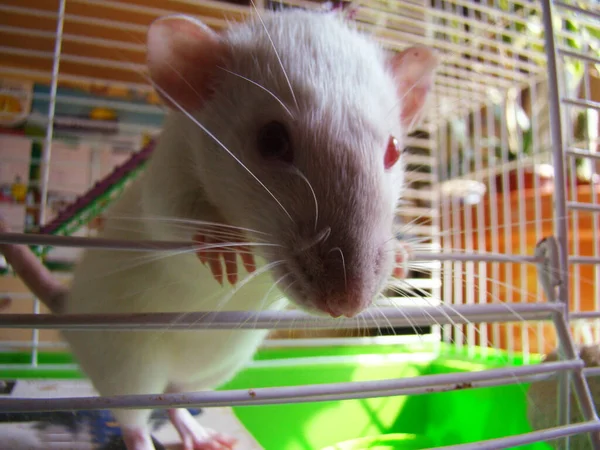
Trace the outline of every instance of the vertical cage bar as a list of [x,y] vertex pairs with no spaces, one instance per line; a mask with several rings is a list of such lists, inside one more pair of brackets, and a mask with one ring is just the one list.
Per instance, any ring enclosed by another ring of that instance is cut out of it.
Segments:
[[[438,148],[440,152],[440,166],[437,171],[443,174],[442,180],[448,180],[450,177],[449,169],[448,152],[447,123],[444,122],[438,129]],[[444,252],[448,253],[452,252],[451,220],[450,213],[450,206],[448,196],[441,199],[442,226],[441,233]],[[452,294],[453,290],[452,283],[452,277],[453,263],[450,261],[445,261],[441,264],[443,277],[443,296],[442,301],[453,304]],[[444,343],[451,343],[452,337],[452,326],[446,323],[442,328],[442,335]],[[441,193],[438,186],[438,195]]]
[[[454,251],[458,251],[461,247],[461,242],[460,209],[460,202],[456,197],[452,196],[449,201],[451,209],[451,224],[452,242],[451,246]],[[451,304],[463,304],[463,299],[462,291],[463,287],[463,274],[462,270],[463,266],[462,262],[452,262],[452,282],[453,290]],[[450,122],[451,125],[449,138],[451,161],[449,175],[450,179],[456,178],[461,175],[460,153],[458,147],[455,137],[453,123]],[[460,350],[463,346],[465,333],[462,325],[453,325],[453,337],[454,343]],[[443,1],[444,9],[448,14],[453,16],[457,15],[456,6],[453,2],[447,1]],[[461,98],[461,93],[459,88],[456,87],[451,90],[456,94],[456,98]]]
[[[441,161],[440,155],[439,140],[435,138],[440,126],[439,122],[435,122],[436,116],[432,107],[428,111],[429,126],[428,124],[429,154],[431,158],[431,177],[430,192],[432,193],[431,200],[431,210],[435,212],[431,219],[432,231],[430,236],[432,247],[441,252],[442,245],[440,233],[441,216],[442,212],[441,207],[441,193],[439,188],[441,179],[440,167]],[[431,267],[431,281],[433,283],[430,296],[432,304],[441,304],[441,276],[442,272],[441,267]],[[435,37],[435,33],[434,29],[435,17],[430,14],[431,8],[425,8],[424,17],[426,25],[426,37],[432,41]],[[438,324],[431,327],[431,333],[434,337],[437,346],[440,344],[442,337],[441,328]],[[434,92],[431,104],[439,105],[440,100]],[[432,158],[435,154],[436,158]]]
[[[489,227],[493,231],[490,233],[491,239],[491,250],[494,254],[499,252],[499,243],[498,238],[499,232],[492,232],[498,229],[497,193],[496,184],[496,172],[497,164],[495,152],[495,147],[490,146],[488,153],[489,160],[492,161],[491,166],[492,170],[489,173],[489,183],[490,191],[489,195],[490,223]],[[500,279],[500,264],[495,262],[491,264],[492,279],[495,281],[491,283],[492,299],[499,299],[499,285],[496,281]],[[494,109],[496,105],[490,101],[487,106],[487,135],[493,137],[495,143],[496,129],[494,118]],[[501,347],[501,332],[499,323],[495,322],[492,325],[492,344],[495,349]]]
[[48,193],[48,186],[50,170],[50,164],[55,114],[57,92],[62,44],[62,39],[64,23],[66,0],[60,0],[57,14],[56,37],[54,50],[49,103],[48,120],[41,161],[40,200],[39,219],[40,226],[44,224],[46,219],[46,208]]
[[[514,125],[512,140],[517,157],[517,175],[516,180],[517,192],[521,193],[525,193],[524,172],[524,167],[523,160],[526,156],[523,144],[522,132],[517,112],[517,108],[522,107],[522,85],[517,88],[512,90],[512,104],[515,109],[512,113],[513,115]],[[518,195],[517,200],[518,242],[520,254],[526,254],[526,247],[525,243],[526,235],[524,228],[525,224],[525,218],[523,195]],[[516,328],[517,328],[520,334],[520,350],[524,358],[526,364],[529,360],[529,345],[528,332],[529,324],[525,321],[520,321]],[[517,297],[520,303],[527,302],[527,289],[524,285],[527,267],[523,264],[518,264],[519,282],[520,291],[517,291]],[[515,51],[511,58],[514,65],[512,70],[517,70],[520,55]],[[507,281],[510,290],[511,302],[514,301],[514,294],[517,287]],[[519,12],[515,9],[516,2],[509,2],[511,14],[515,15]],[[517,30],[515,21],[510,21],[510,31],[516,34]],[[512,238],[511,241],[511,250],[514,252],[512,248]],[[511,274],[513,267],[511,266]],[[510,334],[514,334],[513,330]]]
[[[567,270],[570,276],[572,271],[572,294],[573,303],[570,307],[575,312],[581,312],[581,295],[579,281],[579,275],[580,265],[575,265],[571,268],[570,266]],[[580,256],[579,229],[579,212],[575,210],[571,212],[571,248],[569,253],[576,256]],[[571,199],[577,202],[577,187],[576,162],[575,158],[567,158],[566,163],[568,164],[567,169],[572,175],[567,178]],[[580,342],[582,337],[581,328],[586,326],[585,320],[576,324],[574,332],[576,342]],[[570,125],[565,131],[570,135]],[[566,118],[566,122],[570,124],[570,120]],[[567,142],[571,142],[572,138],[568,138]],[[564,115],[569,116],[569,114]]]
[[566,182],[566,173],[564,163],[563,140],[561,114],[560,95],[558,76],[557,55],[555,47],[554,28],[552,21],[552,8],[550,0],[542,0],[543,21],[545,32],[545,48],[547,59],[551,133],[553,163],[555,171],[554,178],[555,183],[554,196],[555,218],[555,233],[560,248],[559,263],[563,276],[558,291],[558,299],[568,304],[570,284],[568,269],[568,230],[567,199],[565,190]]
[[[456,261],[452,263],[453,285],[453,292],[452,303],[461,305],[463,302],[463,263],[460,261]],[[460,201],[454,197],[450,200],[452,207],[452,233],[453,237],[452,242],[452,247],[455,251],[461,248],[460,215]],[[453,335],[455,344],[459,349],[463,349],[465,338],[464,326],[460,324],[455,324]],[[451,137],[454,147],[455,139]]]
[[[440,162],[440,155],[439,144],[436,138],[434,145],[432,138],[438,130],[432,124],[429,128],[429,133],[431,149],[429,155],[431,156],[436,155],[435,161],[431,169],[433,179],[430,188],[432,193],[431,204],[432,210],[436,212],[431,219],[432,231],[430,236],[432,245],[437,251],[441,251],[441,245],[440,226],[442,211],[441,207],[440,176],[439,166]],[[431,292],[432,304],[441,304],[441,276],[442,272],[441,267],[432,267],[431,272],[432,287]],[[435,338],[436,343],[440,342],[442,338],[441,328],[438,324],[432,327],[431,331]]]
[[[564,197],[570,198],[574,202],[578,202],[578,173],[576,159],[563,155],[565,167],[565,187],[567,190]],[[569,311],[582,312],[580,285],[580,265],[574,265],[563,270],[568,272],[571,284],[570,286],[572,295],[566,300],[569,304]],[[579,110],[574,106],[564,102],[561,117],[563,125],[562,134],[564,144],[567,148],[570,143],[576,142],[572,118],[577,116]],[[573,209],[570,213],[571,225],[568,231],[570,232],[570,239],[566,242],[567,253],[576,256],[581,256],[580,238],[579,234],[580,220],[579,211]],[[587,321],[579,321],[574,324],[570,324],[576,342],[581,342],[584,338],[587,325]],[[557,53],[557,58],[560,57],[566,63],[561,68],[566,66],[567,61]]]
[[[525,152],[523,135],[521,127],[516,116],[516,137],[518,153],[517,168],[517,191],[524,193],[526,189],[525,178],[525,166],[522,160],[527,157]],[[527,254],[527,238],[525,200],[523,195],[519,195],[517,198],[518,216],[519,254]],[[530,359],[529,323],[525,321],[521,321],[519,325],[521,336],[521,352],[524,359],[524,363],[528,363]],[[520,263],[519,268],[519,283],[520,291],[518,295],[521,303],[529,301],[529,294],[527,286],[527,274],[528,266]],[[522,94],[520,90],[516,93],[516,97],[515,106],[523,108]],[[535,164],[533,164],[532,172],[532,176],[535,176]]]
[[[590,153],[596,153],[600,144],[598,137],[600,130],[598,130],[600,112],[593,110],[588,110],[588,120],[594,116],[596,120],[596,127],[592,128],[588,122],[588,129],[586,130],[587,148]],[[599,205],[598,191],[596,187],[596,183],[600,183],[600,161],[596,160],[590,158],[592,166],[592,177],[590,181],[591,193],[591,201],[593,205]],[[596,259],[600,257],[600,214],[591,214],[592,218],[592,229],[596,230],[593,234],[593,246],[594,248],[593,255]],[[600,311],[600,264],[596,264],[593,269],[594,274],[593,278],[590,282],[594,284],[594,310]],[[590,79],[591,75],[589,69],[590,64],[585,63],[585,84],[584,88],[586,100],[591,100],[592,92],[590,84]],[[595,341],[600,340],[600,319],[594,319]],[[588,134],[593,130],[593,135]]]
[[[507,102],[506,97],[502,103],[502,110],[500,124],[500,135],[502,154],[502,202],[503,206],[502,223],[504,243],[503,251],[508,254],[512,254],[512,225],[511,202],[511,181],[507,167],[510,167],[509,163],[508,154],[510,151],[510,144],[508,138],[508,127],[506,118]],[[514,338],[514,323],[505,323],[505,329],[506,345],[509,357],[514,358],[515,347]],[[507,286],[512,286],[513,282],[512,272],[513,266],[512,262],[503,264],[505,276],[504,284]],[[511,289],[506,289],[506,298],[498,298],[499,302],[513,303],[513,293]],[[506,94],[507,96],[512,94],[512,90],[508,90]]]
[[[473,147],[475,154],[475,171],[479,173],[483,169],[482,158],[482,109],[477,109],[474,113],[474,138]],[[475,211],[477,219],[477,252],[486,252],[486,232],[485,219],[482,199],[475,207]],[[479,261],[477,269],[477,284],[478,294],[477,303],[482,304],[487,304],[487,263]],[[485,356],[488,350],[488,330],[487,323],[479,323],[476,329],[479,336],[479,345],[482,349]]]
[[[586,128],[584,131],[584,137],[586,150],[591,154],[597,152],[600,142],[598,141],[599,125],[598,121],[599,111],[589,108],[585,111],[586,117]],[[598,205],[598,195],[596,183],[600,182],[600,176],[598,169],[600,165],[596,160],[589,158],[585,161],[589,163],[590,173],[589,188],[590,186],[590,203],[594,205]],[[582,278],[576,281],[581,285],[588,283],[593,284],[593,296],[594,300],[592,308],[597,311],[600,310],[600,265],[596,264],[592,269],[594,273],[591,280]],[[596,230],[592,235],[593,256],[597,258],[600,254],[600,223],[598,214],[591,214],[592,230]],[[590,61],[582,61],[584,66],[583,85],[584,101],[593,101],[593,92],[590,83],[592,75],[590,71]],[[596,342],[600,337],[600,321],[595,318],[592,322],[586,321],[588,325],[588,330],[592,336],[592,342]],[[589,42],[586,46],[586,51],[590,51]]]
[[[589,386],[582,370],[575,370],[572,375],[575,391],[584,419],[588,421],[594,420],[598,420],[594,402]],[[575,346],[570,333],[568,321],[567,308],[566,306],[562,313],[558,313],[554,314],[553,320],[564,357],[568,359],[576,359],[578,356],[575,350]],[[592,446],[596,450],[600,450],[600,433],[594,431],[591,435]],[[561,440],[567,450],[569,449],[569,437],[567,436]],[[570,372],[560,372],[567,375],[566,379],[568,380],[572,377]],[[570,397],[567,397],[567,408],[570,408]],[[558,379],[562,384],[562,379]]]
[[[558,76],[557,55],[555,44],[554,25],[552,20],[553,16],[551,0],[542,0],[542,12],[545,35],[545,50],[547,58],[551,137],[554,172],[554,203],[555,213],[554,220],[555,234],[559,248],[559,269],[562,275],[560,284],[558,288],[557,298],[566,305],[564,312],[568,324],[569,283],[568,262],[568,223],[565,188],[566,184],[565,171],[563,156],[563,142],[560,97]],[[558,421],[559,425],[567,424],[569,420],[570,392],[569,377],[561,373],[559,377],[558,414]],[[561,441],[568,449],[569,437]],[[564,354],[564,341],[559,339],[561,350]]]
[[[464,248],[467,243],[466,234],[470,228],[466,221],[465,210],[467,207],[458,196],[453,196],[452,200],[453,222],[453,229],[454,238],[453,247],[454,251],[459,251]],[[465,269],[468,264],[461,262],[454,263],[454,299],[457,304],[465,304],[470,290],[472,287],[472,280],[466,280],[467,275]],[[466,148],[461,148],[465,144],[458,141],[455,128],[453,133],[451,133],[452,149],[452,154],[456,156],[456,162],[453,174],[456,178],[468,174],[468,162]],[[461,325],[455,325],[454,340],[462,350],[464,345],[470,346],[468,332],[467,334],[468,325]],[[453,15],[461,14],[460,9],[454,2],[448,2],[451,6],[450,10]],[[462,98],[463,93],[461,89],[456,86],[455,93],[457,98]],[[462,130],[467,136],[466,123],[464,123],[466,129]],[[465,44],[464,38],[461,38],[461,44]]]
[[[536,107],[537,103],[537,83],[534,82],[529,85],[530,91],[531,117],[531,145],[532,149],[538,148],[539,144],[538,140],[540,128],[538,117],[538,112]],[[542,228],[543,222],[541,202],[541,195],[534,195],[534,214],[535,236],[535,243],[539,242],[542,238]],[[545,337],[544,330],[546,325],[542,322],[538,322],[536,331],[537,337],[537,353],[545,353]],[[533,178],[533,187],[535,193],[540,192],[540,178],[537,172]],[[538,283],[535,283],[534,292],[536,300],[540,300],[540,288]],[[534,155],[534,165],[538,160],[536,155]]]
[[[464,226],[463,235],[464,247],[467,253],[472,254],[474,250],[473,237],[473,225],[472,214],[473,210],[470,204],[463,202],[462,208],[463,212]],[[465,265],[464,275],[466,283],[462,284],[466,287],[465,300],[465,304],[473,304],[475,297],[475,263],[469,260]],[[469,126],[470,114],[468,114],[464,117],[465,127],[465,138],[464,145],[468,145],[472,148],[464,148],[465,158],[464,156],[462,174],[465,175],[472,172],[471,168],[470,155],[474,148],[471,137],[472,136],[471,127]],[[472,323],[466,324],[466,338],[469,356],[473,358],[476,344],[475,337],[476,326]]]
[[[39,345],[39,329],[32,329],[32,336],[31,359],[31,363],[32,367],[38,367]],[[35,296],[33,306],[33,314],[40,314],[40,300]]]

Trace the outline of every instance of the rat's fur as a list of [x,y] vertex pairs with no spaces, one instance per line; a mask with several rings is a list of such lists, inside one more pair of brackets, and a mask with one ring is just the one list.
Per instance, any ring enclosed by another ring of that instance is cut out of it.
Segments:
[[[315,303],[340,296],[339,302],[356,302],[355,309],[366,306],[381,288],[392,268],[393,258],[392,222],[394,209],[403,183],[402,163],[385,172],[382,162],[390,134],[403,139],[397,88],[392,72],[386,69],[386,56],[381,49],[332,15],[295,12],[281,13],[276,20],[265,18],[268,35],[257,20],[231,30],[224,38],[234,57],[227,60],[227,69],[261,85],[278,96],[289,108],[294,116],[290,117],[279,103],[257,86],[225,71],[217,74],[217,91],[195,116],[272,191],[291,216],[291,220],[262,186],[236,161],[194,124],[177,117],[170,118],[173,139],[167,151],[158,150],[149,171],[154,182],[147,189],[147,209],[158,215],[177,216],[189,214],[190,196],[202,192],[228,223],[258,230],[268,235],[271,242],[282,245],[262,253],[270,260],[284,259],[288,262],[277,271],[279,277],[291,271],[295,274],[286,281],[295,302],[316,312]],[[296,172],[266,165],[255,148],[257,128],[272,120],[281,120],[288,128],[294,150],[294,165],[310,182],[319,203],[319,221],[315,230],[315,204],[306,182]],[[295,257],[292,253],[306,246],[327,226],[333,230],[328,239]],[[298,103],[297,109],[283,72],[277,61],[269,36],[278,52]],[[300,267],[310,268],[316,283],[308,283]],[[204,208],[202,204],[192,215],[203,219]],[[189,142],[197,142],[197,148],[190,148]]]
[[[249,238],[280,245],[276,247],[256,247],[259,268],[267,262],[284,260],[284,264],[271,272],[297,305],[315,312],[332,308],[351,315],[367,307],[383,287],[393,268],[392,219],[403,181],[402,163],[384,171],[383,161],[390,134],[401,142],[405,135],[396,79],[386,62],[385,52],[333,15],[293,11],[264,17],[267,33],[258,19],[232,28],[224,34],[222,43],[227,50],[221,66],[231,72],[215,69],[211,94],[191,113],[232,152],[274,193],[292,219],[248,172],[205,133],[180,112],[170,113],[146,173],[131,186],[108,212],[102,237],[120,239],[191,239],[194,233],[150,219],[155,217],[218,221],[259,231]],[[157,393],[215,388],[230,379],[253,355],[267,331],[234,331],[160,332],[72,331],[64,333],[81,365],[102,395]],[[273,288],[269,273],[256,278],[225,304],[219,303],[230,290],[215,281],[209,269],[199,263],[196,255],[188,253],[173,256],[94,250],[86,252],[74,275],[74,281],[63,309],[67,313],[182,312],[204,310],[254,310],[283,307],[281,293]],[[264,163],[255,147],[258,128],[273,119],[286,124],[294,150],[294,168]],[[144,429],[150,411],[120,410],[114,412],[122,426]],[[254,81],[275,94],[289,108],[293,117],[270,95],[262,89],[230,72]],[[293,96],[268,36],[272,38],[293,89]],[[308,180],[318,201],[318,221],[315,228],[315,206]],[[329,227],[330,233],[313,245],[307,245]],[[137,217],[142,220],[123,223],[120,216]]]

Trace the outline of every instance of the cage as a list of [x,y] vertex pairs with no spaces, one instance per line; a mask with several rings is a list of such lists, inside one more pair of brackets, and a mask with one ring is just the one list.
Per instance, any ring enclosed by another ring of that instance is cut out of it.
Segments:
[[[251,363],[217,392],[190,393],[184,398],[143,396],[109,399],[113,407],[146,407],[160,410],[172,405],[223,412],[209,417],[217,425],[248,430],[247,448],[281,449],[452,448],[600,448],[600,422],[596,414],[595,359],[589,356],[600,337],[600,139],[600,10],[595,0],[427,0],[361,0],[349,4],[357,26],[394,52],[421,42],[438,50],[442,58],[427,118],[406,142],[407,184],[398,213],[398,239],[412,244],[414,256],[407,279],[394,280],[384,299],[378,300],[359,330],[353,321],[317,321],[290,310],[275,319],[264,313],[256,323],[272,331]],[[165,115],[158,99],[144,77],[145,31],[154,18],[176,12],[196,15],[216,30],[263,10],[291,7],[323,10],[331,5],[305,0],[219,2],[210,0],[1,0],[0,5],[0,212],[8,221],[11,233],[0,233],[0,241],[31,245],[56,276],[68,282],[80,248],[90,246],[103,224],[102,213],[143,170]],[[0,318],[1,433],[8,439],[0,448],[84,448],[109,446],[117,434],[103,400],[93,396],[57,329],[88,325],[54,317],[29,293],[4,262],[0,279],[0,296],[7,297]],[[56,426],[84,422],[90,438],[58,437]],[[32,428],[37,444],[13,433],[19,421],[42,422],[52,426]],[[244,326],[242,315],[233,322],[217,314],[210,320],[224,327]],[[143,329],[148,323],[126,316],[122,324]],[[195,316],[181,326],[202,327],[204,322]]]

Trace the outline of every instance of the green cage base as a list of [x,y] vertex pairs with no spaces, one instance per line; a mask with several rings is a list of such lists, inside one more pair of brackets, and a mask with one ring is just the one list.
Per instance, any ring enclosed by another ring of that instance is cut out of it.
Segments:
[[[488,388],[462,389],[439,393],[354,400],[275,405],[234,407],[235,414],[266,450],[289,450],[420,449],[460,444],[508,436],[532,431],[526,416],[528,384],[515,384]],[[507,366],[509,359],[506,353],[482,348],[460,351],[448,346],[437,346],[437,353],[432,345],[371,345],[359,346],[315,348],[283,348],[261,349],[255,357],[255,364],[245,369],[220,389],[249,389],[267,387],[412,377],[426,375],[476,371]],[[74,362],[68,353],[42,352],[38,358],[38,367],[22,368],[31,361],[30,353],[0,353],[0,364],[11,368],[0,370],[2,379],[70,379],[82,377],[75,366],[60,367]],[[518,448],[532,450],[548,450],[548,444],[537,443]],[[509,365],[516,366],[525,364],[522,357],[513,355]],[[539,362],[540,356],[529,358],[532,363]]]

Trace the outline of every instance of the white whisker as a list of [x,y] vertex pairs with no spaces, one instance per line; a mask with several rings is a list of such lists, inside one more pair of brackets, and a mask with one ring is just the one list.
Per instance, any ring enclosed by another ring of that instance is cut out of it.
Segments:
[[297,109],[299,109],[299,105],[295,95],[292,87],[291,82],[285,69],[278,53],[275,45],[260,14],[254,0],[251,0],[251,3],[262,25],[274,51],[276,57],[278,61],[283,74],[285,78]]
[[304,174],[297,168],[293,166],[292,172],[299,176],[299,177],[305,181],[312,194],[315,206],[315,219],[314,228],[315,232],[317,231],[319,212],[318,201],[314,190],[311,184]]
[[290,110],[274,93],[258,83],[248,78],[227,69],[222,67],[217,67],[220,69],[230,74],[245,80],[254,85],[260,88],[266,92],[274,98],[285,110],[293,120],[294,116]]
[[175,105],[184,115],[209,136],[235,160],[243,168],[255,179],[276,202],[290,219],[293,221],[292,217],[282,204],[277,198],[255,174],[235,155],[213,134],[190,113],[178,103],[163,89],[151,80],[149,80],[152,84],[161,94]]
[[346,290],[347,288],[347,280],[346,265],[345,260],[342,249],[339,247],[334,247],[336,248],[332,248],[329,252],[335,251],[337,250],[339,252],[342,263],[343,272],[344,276]]

